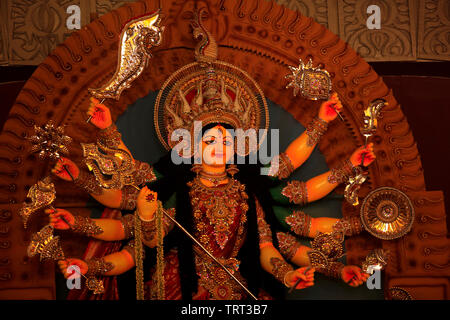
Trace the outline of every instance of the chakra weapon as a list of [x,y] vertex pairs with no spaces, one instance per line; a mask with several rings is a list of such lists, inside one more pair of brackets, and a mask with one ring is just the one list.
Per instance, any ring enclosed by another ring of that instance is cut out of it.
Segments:
[[362,223],[365,229],[372,235],[380,239],[387,240],[395,239],[403,236],[411,230],[415,215],[414,208],[410,199],[406,194],[397,189],[389,187],[380,187],[370,192],[365,198],[361,206],[360,214]]

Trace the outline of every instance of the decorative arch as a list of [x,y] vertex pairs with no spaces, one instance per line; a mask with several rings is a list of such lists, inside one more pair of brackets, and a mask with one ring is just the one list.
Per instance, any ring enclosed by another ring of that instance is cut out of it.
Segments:
[[[219,58],[246,70],[259,84],[268,98],[292,114],[295,119],[304,125],[316,115],[320,102],[307,101],[300,97],[293,98],[291,91],[285,89],[287,65],[297,65],[299,57],[304,61],[311,58],[314,64],[326,69],[331,74],[334,90],[338,92],[344,105],[344,122],[334,121],[319,146],[329,166],[333,166],[364,141],[359,132],[365,107],[375,98],[383,98],[390,104],[383,109],[379,127],[374,139],[377,161],[370,167],[369,178],[360,191],[361,198],[378,186],[394,186],[409,195],[416,209],[416,221],[411,232],[403,238],[391,241],[382,241],[371,237],[366,233],[346,241],[349,263],[358,263],[371,248],[382,246],[391,251],[391,262],[386,272],[384,288],[387,296],[389,286],[410,286],[412,295],[423,296],[427,291],[440,292],[448,297],[450,265],[441,247],[448,246],[442,191],[426,191],[420,156],[408,123],[392,92],[374,71],[347,43],[312,19],[272,2],[260,0],[192,0],[163,2],[165,38],[161,46],[156,49],[148,67],[129,89],[124,91],[119,101],[107,100],[115,120],[131,104],[151,91],[157,91],[168,76],[180,67],[193,61],[195,43],[190,35],[188,23],[195,7],[206,6],[209,13],[204,23],[215,36],[219,45]],[[47,168],[37,162],[37,158],[29,153],[31,145],[25,139],[33,134],[33,125],[40,125],[52,119],[59,125],[65,125],[67,134],[74,139],[71,148],[71,159],[81,160],[81,148],[79,143],[91,141],[96,129],[85,122],[89,96],[87,88],[99,87],[113,75],[117,61],[118,37],[123,25],[132,18],[158,9],[159,0],[143,0],[128,4],[103,16],[74,33],[42,62],[20,92],[0,135],[0,298],[55,298],[53,264],[43,265],[25,258],[30,232],[38,229],[37,223],[29,230],[25,231],[17,213],[29,187],[42,177]],[[59,181],[56,185],[58,197],[56,205],[72,208],[78,214],[87,214],[86,204],[87,196],[69,184]],[[360,210],[343,203],[343,216],[358,215]],[[433,278],[432,289],[420,285]],[[70,244],[65,250],[69,253],[77,250]]]

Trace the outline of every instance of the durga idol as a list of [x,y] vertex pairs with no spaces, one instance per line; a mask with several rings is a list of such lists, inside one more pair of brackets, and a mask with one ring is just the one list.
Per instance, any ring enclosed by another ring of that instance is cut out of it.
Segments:
[[[70,265],[76,265],[83,274],[105,278],[133,273],[135,267],[143,266],[143,287],[129,283],[135,290],[142,290],[144,299],[248,299],[251,292],[258,299],[283,298],[285,288],[303,289],[314,285],[314,273],[319,272],[342,279],[353,286],[360,285],[367,277],[355,266],[334,265],[329,268],[313,268],[308,254],[311,248],[288,244],[280,231],[285,229],[275,214],[274,209],[279,203],[293,201],[302,205],[325,197],[360,164],[362,155],[367,166],[376,158],[371,145],[357,149],[343,165],[304,182],[287,182],[286,178],[306,161],[331,122],[343,107],[336,93],[321,105],[318,115],[301,135],[294,139],[285,151],[275,157],[268,171],[270,175],[261,175],[262,164],[250,164],[249,158],[264,142],[264,138],[252,145],[248,138],[242,147],[238,146],[238,128],[244,132],[268,129],[269,117],[267,102],[259,86],[245,71],[225,62],[217,60],[217,44],[196,16],[193,23],[194,35],[202,38],[195,51],[196,61],[181,68],[169,77],[159,92],[154,109],[154,123],[160,142],[169,151],[157,163],[150,165],[133,158],[112,121],[109,109],[93,97],[87,115],[92,116],[91,123],[99,129],[99,138],[96,144],[83,144],[86,168],[64,157],[55,167],[52,173],[65,181],[73,181],[63,167],[70,171],[75,183],[105,207],[120,209],[123,213],[119,217],[94,219],[77,216],[63,209],[47,210],[53,228],[79,233],[105,243],[123,241],[123,246],[101,256],[89,259],[70,258],[59,262],[59,267],[66,277],[71,276]],[[286,219],[299,230],[302,236],[314,238],[319,232],[328,233],[343,219],[315,218],[291,211],[286,213]],[[126,289],[106,281],[105,289],[111,298],[126,298]],[[187,150],[189,157],[177,164],[172,160]],[[70,293],[69,298],[92,298],[85,294]],[[176,139],[178,132],[189,133],[190,139]],[[130,184],[118,183],[117,176],[129,178]],[[143,255],[138,257],[136,247],[142,245]],[[158,210],[165,211],[158,224]],[[164,251],[156,250],[163,239]],[[196,243],[186,236],[186,232],[196,238]],[[112,162],[116,170],[107,171]],[[200,123],[200,130],[195,130],[195,123]],[[298,266],[293,267],[285,257]],[[163,264],[156,263],[161,257]]]

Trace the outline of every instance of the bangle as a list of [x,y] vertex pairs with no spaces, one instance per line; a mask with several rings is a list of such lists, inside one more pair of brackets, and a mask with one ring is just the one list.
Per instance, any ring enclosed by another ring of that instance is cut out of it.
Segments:
[[155,213],[151,219],[146,219],[142,218],[141,214],[140,213],[139,209],[136,209],[136,212],[140,220],[145,223],[152,222],[156,221],[155,220],[155,215],[156,217]]
[[119,145],[121,141],[121,135],[119,131],[117,130],[117,126],[113,123],[112,125],[107,128],[100,130],[98,136],[98,141],[103,145],[110,148],[117,148]]
[[308,203],[308,195],[306,183],[301,181],[295,180],[291,181],[288,181],[286,187],[282,188],[281,194],[289,198],[289,201],[302,206]]
[[103,233],[103,229],[99,226],[90,218],[89,217],[75,216],[74,219],[74,223],[71,227],[72,231],[78,233],[83,234],[87,236],[91,236],[98,235],[102,233]]
[[97,276],[102,275],[110,271],[114,268],[114,264],[111,262],[107,262],[102,258],[94,258],[87,261],[88,269],[87,274],[86,272],[86,277],[93,277]]
[[101,195],[103,192],[102,188],[96,180],[94,176],[90,174],[83,170],[80,170],[78,177],[73,181],[75,185],[84,190],[88,193],[90,194],[97,195]]
[[290,159],[285,152],[282,153],[274,157],[271,162],[271,166],[269,169],[269,176],[277,177],[279,180],[289,177],[295,169],[294,168]]
[[342,270],[345,266],[343,263],[339,262],[330,262],[328,266],[325,268],[318,268],[318,272],[323,274],[326,276],[336,279],[342,279],[342,275],[341,274]]
[[[138,216],[141,222],[141,227],[142,233],[144,240],[149,241],[153,240],[156,235],[156,212],[154,215],[152,219],[150,220],[143,220],[140,215],[138,210],[136,208],[136,213]],[[163,216],[163,230],[166,235],[172,228],[174,224],[170,219],[165,216]],[[172,217],[176,217],[175,216],[176,211],[175,208],[171,208],[162,210]]]
[[328,125],[328,123],[324,120],[320,119],[319,117],[315,117],[307,126],[306,133],[308,135],[307,146],[311,147],[318,143],[323,134],[327,131]]
[[122,188],[121,193],[121,202],[119,208],[126,210],[132,210],[136,208],[137,199],[140,192],[133,186],[137,186],[154,181],[156,177],[151,166],[147,163],[135,160],[134,165],[134,172],[132,173],[133,185],[126,185]]
[[285,222],[290,226],[292,231],[296,234],[300,236],[307,237],[309,237],[312,219],[311,216],[308,215],[302,211],[298,210],[294,210],[293,213],[285,218]]
[[156,215],[153,216],[153,219],[149,220],[143,220],[138,209],[136,209],[136,214],[138,218],[141,222],[141,233],[144,241],[150,241],[154,239],[156,234],[156,221],[155,217]]
[[276,257],[272,257],[271,259],[270,257],[270,263],[272,266],[272,273],[275,278],[281,282],[284,283],[286,274],[291,271],[293,271],[293,269],[291,265],[290,265],[280,258]]
[[346,182],[349,178],[349,177],[354,175],[356,172],[356,170],[352,163],[348,159],[345,161],[339,166],[331,170],[331,174],[328,177],[328,182],[331,184],[341,183]]
[[260,203],[256,197],[255,196],[255,201],[257,217],[257,223],[259,238],[259,243],[260,245],[266,243],[272,243],[272,232],[268,223],[265,221],[264,216],[265,216],[264,211]]
[[134,237],[134,217],[132,214],[128,214],[120,218],[120,220],[122,224],[125,236],[125,239],[128,239]]
[[312,250],[307,252],[312,267],[316,268],[317,272],[321,273],[329,277],[337,279],[341,279],[341,272],[344,265],[340,262],[334,261],[328,258],[326,255],[319,251],[315,250]]
[[333,225],[333,230],[345,233],[346,236],[351,236],[356,235],[362,232],[363,231],[363,227],[361,221],[359,217],[351,216],[353,217],[347,218],[343,218],[341,219]]
[[290,234],[281,232],[276,233],[278,241],[280,250],[280,251],[288,260],[292,260],[292,259],[295,255],[298,249],[300,248],[301,244],[297,241],[295,237]]
[[125,210],[132,210],[136,208],[137,199],[139,194],[139,190],[132,186],[124,186],[121,191],[121,202],[119,208]]
[[284,279],[283,282],[286,287],[290,288],[291,286],[286,282],[286,278],[288,274],[295,272],[292,270],[293,271],[289,271],[284,275]]

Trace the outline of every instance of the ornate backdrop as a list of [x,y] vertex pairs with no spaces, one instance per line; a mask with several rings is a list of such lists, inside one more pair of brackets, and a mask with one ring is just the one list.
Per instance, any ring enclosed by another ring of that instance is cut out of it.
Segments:
[[[345,41],[367,61],[399,61],[450,60],[450,2],[446,0],[399,0],[395,1],[385,0],[275,0],[275,2],[293,10],[297,10],[321,24]],[[81,26],[84,26],[103,14],[135,0],[5,0],[0,2],[0,16],[2,23],[0,27],[0,64],[20,65],[36,65],[43,61],[54,48],[73,32],[66,27],[66,20],[73,13],[67,13],[66,8],[76,4],[80,9]],[[368,30],[366,24],[369,15],[366,9],[371,5],[378,5],[381,13],[381,29]],[[170,0],[161,0],[162,7],[171,7]],[[241,0],[232,0],[239,4],[248,2]],[[270,4],[264,4],[269,11]]]
[[[170,73],[193,60],[194,43],[188,25],[196,7],[207,6],[209,14],[204,24],[212,31],[219,45],[219,59],[229,62],[247,71],[259,84],[269,99],[283,108],[304,126],[316,115],[318,103],[307,102],[284,89],[287,65],[297,65],[298,58],[309,59],[330,72],[334,87],[345,107],[344,116],[345,122],[335,121],[318,147],[330,168],[364,142],[358,130],[362,122],[363,110],[374,98],[383,98],[390,103],[383,110],[379,128],[374,138],[377,160],[370,168],[369,178],[359,193],[361,197],[379,186],[395,187],[406,193],[412,201],[416,211],[416,220],[410,233],[400,239],[389,241],[378,240],[365,233],[346,241],[348,264],[358,264],[372,248],[381,247],[391,250],[391,260],[385,272],[385,297],[390,298],[390,288],[399,287],[405,289],[415,298],[447,299],[449,295],[449,250],[442,191],[426,191],[419,153],[406,118],[391,91],[365,61],[352,49],[353,43],[342,33],[340,38],[323,25],[293,10],[262,0],[237,1],[225,0],[204,1],[172,1],[163,3],[165,36],[162,46],[157,48],[149,66],[131,88],[125,91],[118,102],[108,101],[115,120],[131,104],[151,91],[157,91]],[[0,291],[0,299],[55,298],[54,263],[43,264],[27,258],[26,251],[31,231],[36,231],[39,226],[35,219],[30,230],[25,231],[17,212],[29,187],[42,177],[47,168],[37,162],[36,156],[29,155],[30,145],[25,138],[32,135],[34,124],[40,125],[52,118],[58,125],[66,125],[66,133],[75,139],[71,147],[71,158],[81,160],[81,149],[78,142],[90,142],[95,131],[91,125],[86,124],[84,115],[88,105],[88,87],[98,87],[112,76],[116,66],[118,35],[123,25],[131,18],[158,9],[159,1],[146,0],[131,3],[104,15],[75,32],[45,58],[25,85],[11,110],[0,137]],[[75,213],[88,215],[86,195],[68,183],[57,183],[57,207],[68,208]],[[80,253],[79,238],[66,242],[64,249],[68,256]],[[344,203],[342,209],[344,216],[359,215],[359,210]],[[339,12],[350,14],[344,5],[355,1],[337,1]],[[416,54],[415,45],[409,47],[405,44],[404,48]],[[348,34],[356,34],[357,30],[349,28]],[[46,220],[40,216],[41,227]]]

